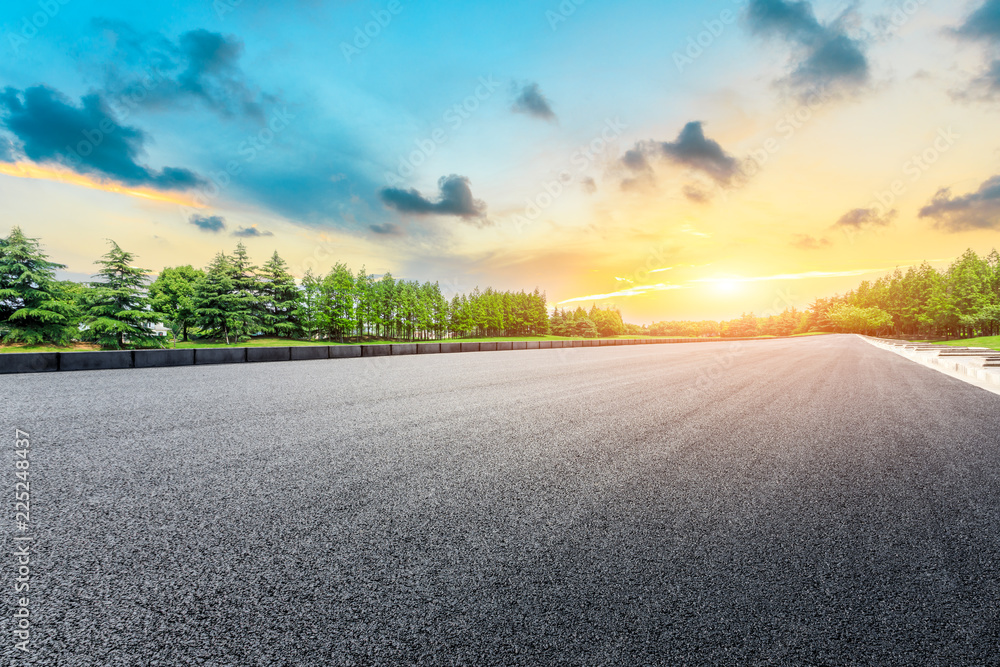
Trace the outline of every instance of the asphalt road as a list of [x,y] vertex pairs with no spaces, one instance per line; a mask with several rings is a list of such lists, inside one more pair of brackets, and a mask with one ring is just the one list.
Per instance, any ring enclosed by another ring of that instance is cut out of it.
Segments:
[[[1000,665],[1000,398],[848,336],[752,342],[502,352],[205,367],[0,376],[2,431],[28,430],[32,444],[32,650],[25,664],[80,665],[563,664],[586,665]],[[12,630],[14,559],[5,548],[0,648],[5,664],[15,657]],[[14,471],[10,454],[3,479],[5,513],[12,514]],[[13,516],[2,523],[9,546]]]

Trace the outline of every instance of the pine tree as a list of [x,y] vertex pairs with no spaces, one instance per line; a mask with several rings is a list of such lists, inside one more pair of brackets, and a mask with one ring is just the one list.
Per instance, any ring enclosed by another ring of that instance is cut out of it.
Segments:
[[0,319],[0,327],[5,328],[4,341],[31,344],[50,343],[66,345],[78,331],[76,324],[78,312],[72,301],[55,279],[55,270],[65,268],[64,265],[48,261],[48,256],[41,251],[38,239],[26,237],[18,226],[13,228],[0,249]]
[[260,270],[260,295],[263,311],[262,330],[266,333],[284,338],[293,338],[302,331],[296,315],[300,305],[301,293],[297,287],[293,276],[288,272],[286,264],[276,250],[270,259]]
[[231,258],[233,287],[233,306],[229,314],[229,324],[238,340],[244,340],[262,331],[264,311],[261,295],[261,284],[256,272],[257,268],[250,261],[245,245],[239,242]]
[[196,283],[193,298],[193,303],[195,310],[195,324],[211,337],[223,338],[228,345],[231,338],[238,338],[239,330],[233,323],[233,313],[237,311],[239,304],[235,294],[236,270],[229,258],[220,251],[205,272],[204,276]]
[[84,296],[88,307],[83,322],[86,327],[84,337],[110,349],[124,349],[128,347],[161,347],[161,340],[151,332],[152,326],[160,321],[161,315],[152,311],[146,287],[148,282],[149,271],[132,265],[135,258],[134,254],[123,250],[115,241],[109,241],[111,248],[97,263],[102,269],[94,276],[100,279],[90,283],[92,289]]
[[311,269],[307,269],[302,281],[298,306],[294,314],[295,320],[306,338],[311,340],[319,336],[320,326],[320,320],[319,313],[322,294],[322,281],[313,274]]

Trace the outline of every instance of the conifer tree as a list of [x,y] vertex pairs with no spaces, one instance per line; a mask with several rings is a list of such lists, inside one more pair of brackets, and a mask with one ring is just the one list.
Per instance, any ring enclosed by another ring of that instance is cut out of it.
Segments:
[[110,240],[111,249],[96,262],[102,269],[94,276],[99,279],[90,283],[92,289],[85,295],[87,310],[83,322],[86,327],[84,337],[95,342],[108,349],[124,349],[128,347],[161,347],[161,341],[152,332],[152,326],[162,319],[160,314],[153,312],[146,288],[149,270],[133,266],[134,254],[123,250],[117,243]]
[[265,333],[284,338],[292,338],[298,335],[301,330],[296,313],[300,306],[301,293],[295,283],[294,277],[288,272],[286,263],[276,251],[260,270],[260,298],[262,306],[262,329]]
[[31,344],[49,343],[67,344],[78,331],[77,324],[78,310],[55,278],[55,270],[65,268],[64,265],[48,261],[48,256],[41,251],[38,239],[25,236],[20,227],[13,227],[0,248],[0,317],[0,329],[4,329],[3,336],[4,341]]

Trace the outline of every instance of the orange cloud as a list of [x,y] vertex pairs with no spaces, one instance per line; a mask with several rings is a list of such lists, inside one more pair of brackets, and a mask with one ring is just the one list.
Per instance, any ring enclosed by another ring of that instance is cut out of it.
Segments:
[[198,208],[204,207],[189,197],[175,193],[166,193],[146,188],[131,188],[114,182],[102,181],[69,170],[44,167],[29,162],[7,163],[0,162],[0,174],[14,177],[45,180],[62,183],[156,201]]

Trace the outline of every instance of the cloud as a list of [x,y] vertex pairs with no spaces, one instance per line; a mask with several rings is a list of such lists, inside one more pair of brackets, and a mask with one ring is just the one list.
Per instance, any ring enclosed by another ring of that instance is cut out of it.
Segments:
[[236,231],[232,232],[232,236],[244,238],[263,237],[273,236],[272,232],[264,230],[260,230],[255,224],[248,227],[242,227]]
[[660,150],[665,157],[673,163],[703,172],[721,185],[728,186],[739,170],[737,160],[725,152],[717,142],[706,138],[701,121],[694,121],[686,124],[674,142],[664,142],[659,145]]
[[[962,25],[950,31],[953,35],[965,41],[982,42],[993,46],[1000,45],[1000,0],[986,0],[983,4],[970,14]],[[982,74],[971,81],[966,89],[954,92],[954,98],[969,100],[988,100],[1000,95],[1000,59],[995,59],[986,66]]]
[[548,99],[543,95],[537,83],[527,83],[515,90],[516,96],[512,109],[516,113],[522,113],[536,117],[545,120],[556,120],[556,115],[552,109]]
[[588,194],[592,194],[596,193],[597,189],[596,183],[592,177],[585,177],[581,179],[581,183],[585,192]]
[[437,202],[432,202],[414,189],[384,188],[378,193],[384,204],[403,213],[422,215],[433,214],[455,216],[465,219],[479,218],[484,220],[486,212],[486,205],[483,201],[474,199],[470,187],[469,179],[463,176],[451,175],[439,179],[440,196]]
[[832,242],[826,238],[816,238],[810,235],[802,234],[795,234],[791,243],[793,247],[804,250],[815,250],[831,246]]
[[894,209],[883,215],[879,215],[877,208],[856,208],[842,215],[833,226],[835,228],[848,228],[859,229],[863,227],[876,226],[888,226],[897,215],[898,211]]
[[686,198],[693,203],[702,204],[707,204],[710,200],[709,193],[699,187],[691,185],[685,185],[682,190],[683,193]]
[[15,162],[15,151],[13,143],[6,137],[0,136],[0,162]]
[[141,34],[125,23],[100,20],[96,22],[114,45],[111,61],[118,64],[106,69],[109,93],[148,108],[173,109],[197,102],[224,117],[246,116],[259,121],[264,119],[263,103],[277,101],[274,96],[261,93],[248,83],[239,63],[244,51],[243,43],[235,37],[200,29],[182,33],[175,42],[158,33]]
[[950,232],[956,232],[979,229],[1000,229],[1000,174],[982,183],[977,191],[960,196],[953,197],[949,188],[942,188],[936,193],[931,202],[920,210],[919,217],[933,219],[935,228]]
[[746,11],[746,20],[751,33],[767,38],[777,38],[791,44],[795,50],[795,64],[786,82],[802,96],[829,92],[836,88],[846,91],[854,91],[867,84],[871,75],[863,41],[850,38],[840,20],[824,25],[817,20],[810,1],[751,0]]
[[383,223],[381,224],[374,224],[369,226],[370,230],[376,234],[381,235],[393,236],[402,235],[403,231],[399,226],[392,223]]
[[630,170],[636,172],[640,172],[651,171],[651,167],[644,152],[641,148],[637,147],[626,151],[621,160],[623,165]]
[[969,40],[978,40],[991,42],[1000,40],[1000,0],[985,0],[982,5],[970,14],[962,25],[952,31],[958,37]]
[[104,176],[125,184],[163,189],[186,190],[205,182],[188,169],[167,167],[158,172],[140,164],[137,159],[144,154],[148,136],[140,129],[120,124],[99,94],[90,94],[83,97],[79,107],[73,105],[70,100],[51,88],[37,85],[22,92],[8,87],[0,95],[0,124],[17,137],[22,144],[21,149],[27,158],[37,163],[62,163],[77,172]]
[[196,214],[190,217],[189,222],[200,229],[208,232],[217,233],[227,228],[223,217],[217,216],[204,216]]

